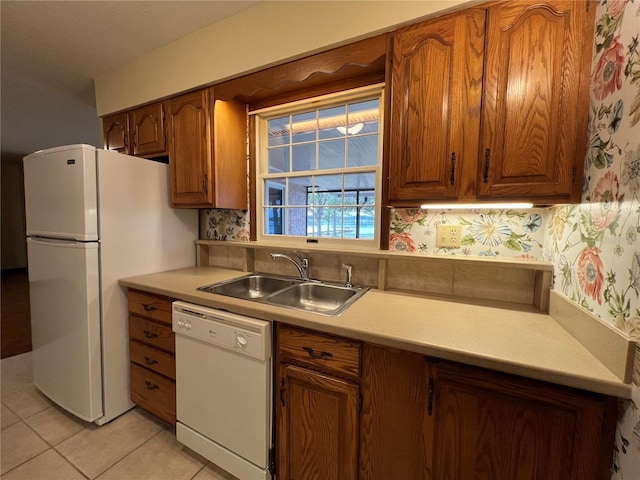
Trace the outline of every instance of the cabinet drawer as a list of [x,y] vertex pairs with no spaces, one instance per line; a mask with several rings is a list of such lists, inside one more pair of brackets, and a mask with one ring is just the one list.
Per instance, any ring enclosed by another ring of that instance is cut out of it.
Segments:
[[134,340],[130,341],[130,357],[131,361],[175,380],[175,356],[144,344]]
[[139,317],[135,315],[129,315],[129,336],[131,340],[137,340],[148,345],[162,349],[169,352],[175,353],[175,341],[174,334],[171,328],[156,322]]
[[358,378],[360,373],[360,344],[354,341],[299,329],[279,324],[278,329],[278,344],[279,362],[289,362],[323,370],[334,375]]
[[171,326],[172,308],[172,300],[171,298],[134,290],[128,289],[128,306],[129,312],[167,324]]
[[136,404],[164,420],[174,425],[176,422],[176,389],[175,382],[149,370],[132,363],[130,366],[130,388],[131,400]]

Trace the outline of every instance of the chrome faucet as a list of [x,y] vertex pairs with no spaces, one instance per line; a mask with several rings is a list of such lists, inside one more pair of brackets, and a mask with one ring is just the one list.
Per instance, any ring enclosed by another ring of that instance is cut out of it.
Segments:
[[347,264],[342,264],[342,269],[346,270],[347,274],[346,280],[345,287],[349,288],[353,287],[352,282],[352,266]]
[[301,280],[305,281],[309,281],[309,263],[307,258],[302,257],[299,253],[294,250],[292,253],[299,259],[297,261],[288,255],[284,254],[276,253],[270,253],[272,259],[281,258],[287,259],[295,265],[299,273]]

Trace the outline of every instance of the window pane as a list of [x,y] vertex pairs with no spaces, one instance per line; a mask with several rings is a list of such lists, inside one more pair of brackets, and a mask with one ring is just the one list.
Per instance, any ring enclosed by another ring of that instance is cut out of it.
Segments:
[[[379,99],[362,102],[353,103],[348,105],[348,118],[349,126],[352,127],[357,124],[362,124],[362,127],[358,129],[360,131],[354,133],[364,134],[369,133],[378,133],[379,127]],[[352,129],[353,132],[356,129]]]
[[291,206],[308,205],[308,194],[313,186],[312,181],[312,176],[306,177],[294,177],[288,179],[288,186],[287,205]]
[[336,238],[342,238],[343,222],[342,213],[343,211],[341,207],[326,207],[316,207],[315,224],[318,225],[319,232],[317,236],[331,237]]
[[316,170],[316,143],[310,143],[306,144],[293,145],[292,149],[292,159],[293,171],[303,171]]
[[292,116],[292,126],[293,130],[292,143],[297,143],[311,141],[316,141],[316,135],[317,124],[316,119],[316,111],[299,114]]
[[345,190],[375,190],[375,173],[371,172],[364,173],[353,173],[344,175],[344,186]]
[[[325,139],[341,137],[345,137],[345,131],[344,127],[346,124],[346,106],[341,106],[320,110],[319,111],[319,139]],[[336,127],[343,127],[342,132]]]
[[287,235],[302,236],[307,236],[307,208],[288,208],[287,211]]
[[264,208],[265,212],[264,216],[265,222],[265,234],[273,234],[282,235],[284,232],[285,219],[284,217],[286,209],[280,207],[274,208]]
[[290,116],[268,120],[268,138],[269,136],[268,145],[273,146],[285,145],[290,143],[290,134],[289,136],[290,128],[289,122]]
[[284,147],[280,147],[272,148],[268,150],[268,173],[274,173],[289,172],[290,163],[289,158],[290,146],[286,146]]
[[377,164],[378,156],[378,135],[368,135],[364,136],[352,137],[348,138],[348,160],[347,167],[353,167],[368,166]]
[[342,179],[343,175],[339,174],[337,175],[324,175],[315,177],[315,190],[314,205],[342,205]]
[[283,206],[285,202],[286,179],[282,178],[283,179],[270,179],[265,181],[264,184],[265,204],[268,205]]
[[359,218],[360,223],[359,234],[358,238],[367,239],[373,239],[375,231],[376,226],[375,217],[375,212],[373,207],[360,207]]
[[342,138],[337,140],[323,141],[318,144],[319,152],[319,158],[318,169],[327,169],[344,168],[345,164],[345,139]]

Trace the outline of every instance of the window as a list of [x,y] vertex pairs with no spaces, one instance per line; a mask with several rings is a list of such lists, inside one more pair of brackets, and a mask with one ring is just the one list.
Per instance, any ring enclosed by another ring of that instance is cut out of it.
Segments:
[[311,237],[320,244],[330,243],[359,242],[360,246],[378,247],[379,240],[380,180],[382,87],[374,86],[253,112],[257,117],[257,224],[258,238],[291,242],[306,242]]

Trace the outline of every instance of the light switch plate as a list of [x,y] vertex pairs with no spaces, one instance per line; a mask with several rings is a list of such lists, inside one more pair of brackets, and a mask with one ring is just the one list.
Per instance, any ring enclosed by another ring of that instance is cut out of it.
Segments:
[[436,246],[444,248],[453,248],[461,246],[461,225],[440,224],[437,225]]

